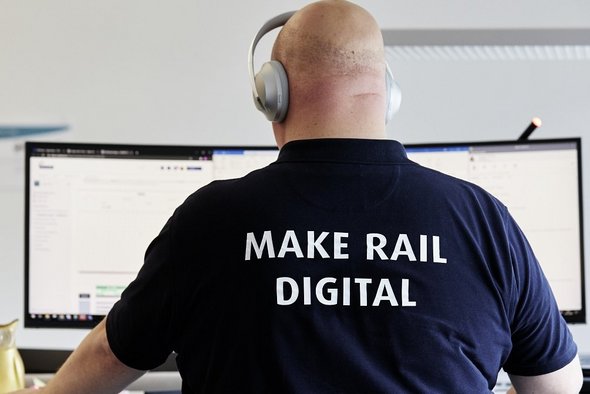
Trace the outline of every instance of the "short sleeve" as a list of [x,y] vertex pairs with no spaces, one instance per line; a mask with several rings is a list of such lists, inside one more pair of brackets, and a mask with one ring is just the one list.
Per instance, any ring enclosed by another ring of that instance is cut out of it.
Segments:
[[163,227],[160,233],[152,242],[147,249],[143,265],[134,281],[130,283],[123,293],[120,300],[116,303],[108,314],[106,324],[107,336],[111,349],[118,359],[129,367],[141,370],[147,370],[155,368],[165,362],[172,350],[171,331],[171,323],[173,319],[173,310],[174,288],[173,284],[174,276],[172,248],[172,231],[174,216]]
[[577,348],[567,325],[560,313],[555,299],[548,282],[529,244],[524,235],[512,218],[508,215],[507,224],[507,234],[509,243],[514,275],[514,291],[513,295],[514,315],[511,323],[512,337],[512,350],[504,366],[504,370],[511,374],[526,376],[540,375],[555,371],[567,365],[577,355]]

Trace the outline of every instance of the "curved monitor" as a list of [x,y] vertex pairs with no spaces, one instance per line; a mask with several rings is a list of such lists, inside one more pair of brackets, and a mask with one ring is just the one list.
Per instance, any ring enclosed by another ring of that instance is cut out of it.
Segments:
[[[44,143],[26,143],[25,236],[25,327],[91,328],[103,318],[142,265],[145,250],[177,206],[192,192],[213,180],[237,177],[275,161],[279,150],[269,147],[210,147]],[[423,165],[481,185],[505,203],[529,239],[551,285],[564,318],[570,323],[585,322],[584,275],[580,138],[521,142],[491,142],[406,145],[409,158]]]
[[527,237],[551,286],[563,316],[568,323],[582,323],[586,322],[585,299],[582,193],[581,158],[581,140],[577,138],[564,139],[490,142],[405,145],[408,157],[419,164],[477,184],[500,199],[507,207]]
[[145,251],[149,243],[159,232],[176,207],[193,192],[213,180],[238,177],[275,161],[279,150],[269,147],[204,147],[39,143],[28,142],[26,146],[25,235],[25,327],[86,328],[94,326],[107,314],[129,282],[133,280],[142,264]]

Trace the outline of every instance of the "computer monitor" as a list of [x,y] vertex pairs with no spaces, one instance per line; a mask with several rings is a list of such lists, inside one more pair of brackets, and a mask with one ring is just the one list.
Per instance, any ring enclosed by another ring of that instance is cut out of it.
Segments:
[[[90,328],[104,317],[142,265],[146,247],[157,234],[173,211],[189,194],[213,180],[237,177],[268,164],[276,159],[279,150],[271,147],[207,147],[42,143],[26,143],[25,238],[25,327]],[[406,145],[408,156],[413,161],[480,185],[504,202],[529,239],[551,285],[564,318],[570,323],[586,322],[585,303],[580,138],[521,142],[484,142]]]
[[581,159],[581,140],[577,138],[565,139],[491,142],[428,144],[405,145],[409,159],[425,166],[479,185],[500,199],[507,207],[527,237],[551,286],[562,314],[568,323],[582,323],[586,322],[585,301]]
[[143,257],[148,244],[159,232],[176,207],[194,191],[214,180],[238,177],[272,162],[278,157],[278,149],[270,147],[202,147],[49,143],[27,142],[26,146],[25,231],[25,327],[72,328],[90,328],[97,324],[108,312],[128,283],[134,279],[143,262]]

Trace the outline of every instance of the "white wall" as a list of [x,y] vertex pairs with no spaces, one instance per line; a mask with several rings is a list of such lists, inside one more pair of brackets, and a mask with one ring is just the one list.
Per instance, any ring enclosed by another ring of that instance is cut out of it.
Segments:
[[[304,5],[304,1],[205,1],[105,0],[98,2],[55,0],[1,0],[0,5],[0,124],[20,122],[67,122],[71,129],[45,138],[71,141],[176,144],[273,144],[269,125],[251,104],[246,59],[249,42],[261,24],[272,15]],[[389,128],[392,137],[407,142],[513,139],[526,127],[532,116],[541,116],[545,125],[535,133],[536,137],[590,136],[586,126],[590,123],[590,62],[586,60],[552,61],[481,61],[393,59],[389,61],[405,95],[401,111]],[[498,1],[468,0],[407,2],[398,0],[383,2],[357,1],[374,13],[384,29],[445,28],[590,28],[590,3],[582,1]],[[0,323],[23,315],[23,196],[21,139],[2,139],[0,147]],[[21,329],[17,339],[21,347],[73,349],[86,332],[82,330]],[[583,352],[590,353],[590,329],[585,325],[572,328]],[[269,41],[261,43],[258,64],[268,56]],[[584,184],[589,185],[590,168],[586,164]],[[590,152],[590,142],[584,139],[584,152]],[[588,186],[585,207],[590,207]]]

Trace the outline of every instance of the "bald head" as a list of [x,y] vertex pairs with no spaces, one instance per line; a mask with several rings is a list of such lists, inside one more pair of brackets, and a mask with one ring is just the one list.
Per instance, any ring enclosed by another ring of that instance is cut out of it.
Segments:
[[316,138],[384,138],[385,100],[385,66],[383,40],[380,29],[372,16],[362,8],[345,0],[324,0],[309,5],[296,12],[289,20],[279,34],[273,48],[272,58],[282,63],[288,75],[290,94],[289,112],[283,124],[273,124],[279,145],[293,139]]
[[349,2],[341,0],[327,0],[311,4],[298,11],[287,23],[279,35],[273,48],[273,58],[281,62],[292,72],[303,72],[309,79],[315,76],[346,75],[364,72],[381,67],[384,61],[383,46],[383,39],[379,28],[372,16],[362,8]]

